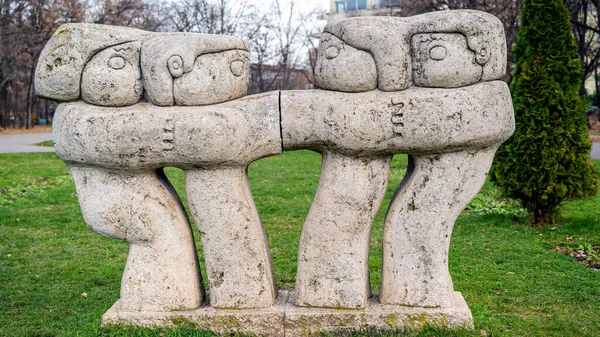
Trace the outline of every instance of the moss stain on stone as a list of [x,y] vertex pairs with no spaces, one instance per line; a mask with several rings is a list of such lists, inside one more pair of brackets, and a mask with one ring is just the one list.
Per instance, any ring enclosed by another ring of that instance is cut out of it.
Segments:
[[423,314],[418,314],[416,315],[410,315],[406,320],[405,325],[406,329],[414,330],[418,330],[422,329],[427,325],[428,321],[427,319],[427,315]]
[[169,324],[171,324],[175,326],[193,326],[195,325],[186,318],[187,317],[181,316],[176,316],[169,318]]
[[214,323],[214,327],[218,329],[236,329],[236,330],[240,328],[240,323],[237,317],[230,315],[226,315],[222,316],[214,317],[213,321]]
[[395,314],[392,314],[382,317],[383,322],[390,327],[397,327],[398,322],[399,320],[397,315]]
[[300,317],[296,322],[297,326],[299,327],[301,332],[300,336],[311,336],[316,333],[315,332],[315,331],[319,331],[321,330],[321,326],[320,322],[316,322],[312,321],[309,317]]

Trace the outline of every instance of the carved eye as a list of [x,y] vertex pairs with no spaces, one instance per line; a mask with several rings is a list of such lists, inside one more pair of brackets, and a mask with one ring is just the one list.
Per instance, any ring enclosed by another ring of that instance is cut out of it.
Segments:
[[446,54],[447,52],[445,47],[438,45],[433,47],[430,50],[430,58],[433,60],[443,60],[446,56]]
[[339,54],[340,52],[339,48],[335,47],[336,46],[331,46],[326,50],[325,55],[327,59],[332,59],[336,58]]
[[230,69],[233,74],[237,77],[239,77],[243,75],[245,69],[244,64],[244,62],[239,60],[235,60],[230,63]]
[[184,71],[183,68],[183,61],[182,57],[178,55],[173,55],[175,56],[171,56],[167,62],[168,64],[168,68],[170,72],[173,77],[177,78],[182,76]]
[[120,56],[112,56],[108,61],[108,66],[113,69],[118,70],[124,68],[126,63],[124,58]]

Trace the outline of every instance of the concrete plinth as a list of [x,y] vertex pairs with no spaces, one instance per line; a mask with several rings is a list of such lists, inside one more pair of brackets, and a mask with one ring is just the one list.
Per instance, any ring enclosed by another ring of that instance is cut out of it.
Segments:
[[383,331],[417,330],[429,325],[445,328],[473,328],[473,322],[471,313],[460,292],[454,292],[452,307],[442,308],[428,308],[380,304],[376,294],[370,298],[365,309],[350,310],[346,309],[312,308],[298,307],[293,304],[293,292],[279,291],[276,305],[269,308],[232,310],[233,309],[218,309],[208,306],[203,306],[195,310],[174,312],[119,312],[119,301],[115,303],[102,318],[102,325],[128,324],[144,327],[156,327],[173,326],[183,323],[193,324],[199,329],[205,329],[220,334],[238,333],[265,336],[308,336],[322,332]]

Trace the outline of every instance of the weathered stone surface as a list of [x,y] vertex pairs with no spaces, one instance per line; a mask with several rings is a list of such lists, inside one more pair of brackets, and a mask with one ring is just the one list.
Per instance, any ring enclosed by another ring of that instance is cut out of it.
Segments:
[[[346,46],[350,46],[361,52],[365,51],[371,54],[377,67],[377,86],[381,91],[395,91],[407,89],[411,85],[415,60],[411,60],[411,41],[414,35],[429,33],[460,33],[466,38],[468,48],[475,56],[475,61],[482,66],[481,81],[489,81],[497,79],[504,75],[506,67],[506,46],[503,25],[495,16],[477,11],[461,10],[459,11],[445,11],[429,13],[406,18],[388,17],[359,17],[333,22],[326,26],[321,39],[325,44],[335,36],[342,41],[343,48],[337,48],[351,51]],[[361,86],[353,87],[349,84],[338,80],[330,75],[341,72],[341,66],[335,57],[319,57],[317,64],[315,75],[321,89],[355,92],[370,90],[370,86]],[[365,71],[361,69],[368,61],[348,63],[346,70],[349,74],[357,71],[359,75]],[[360,58],[367,60],[366,56],[352,56],[339,53],[346,59]]]
[[323,33],[320,39],[318,54],[318,60],[326,59],[327,61],[318,62],[317,66],[315,70],[316,74],[317,85],[322,88],[334,88],[337,90],[347,92],[360,92],[373,90],[377,88],[377,69],[374,58],[367,52],[352,47],[329,33]]
[[36,93],[41,97],[61,101],[74,101],[80,98],[91,104],[117,107],[135,104],[141,99],[143,90],[151,103],[162,106],[177,105],[203,105],[220,103],[245,96],[247,91],[249,68],[249,42],[228,36],[187,33],[153,33],[129,28],[84,24],[65,24],[56,32],[42,51],[36,72]]
[[[295,304],[299,306],[338,308],[363,308],[369,295],[368,270],[368,251],[371,225],[385,192],[391,158],[394,153],[407,153],[415,155],[451,153],[467,149],[477,153],[478,149],[497,146],[509,137],[514,129],[514,121],[508,88],[504,82],[489,82],[458,89],[432,89],[416,88],[394,93],[375,91],[364,93],[345,93],[322,91],[294,91],[281,93],[282,135],[285,150],[309,148],[323,153],[321,178],[314,201],[304,226],[299,249]],[[461,210],[474,195],[459,196],[459,203],[453,206]],[[455,177],[460,184],[468,182],[466,177]],[[451,186],[456,180],[445,184],[439,183],[435,187]],[[483,167],[477,174],[485,174],[490,167]],[[433,203],[427,205],[426,211],[437,206]],[[455,219],[448,220],[450,232]],[[390,245],[397,249],[397,241],[390,241]],[[438,226],[431,230],[444,230]],[[434,295],[430,300],[439,301]],[[475,186],[476,193],[481,186]]]
[[78,102],[60,104],[54,117],[53,130],[56,151],[60,158],[68,162],[118,169],[153,169],[169,166],[184,168],[215,168],[223,166],[245,166],[253,161],[266,156],[282,153],[279,120],[279,94],[275,92],[252,96],[222,104],[203,107],[159,107],[145,103],[120,108],[100,107]]
[[461,88],[445,89],[413,88],[398,92],[373,91],[362,93],[348,93],[314,90],[281,92],[282,136],[285,150],[310,149],[321,151],[326,149],[350,156],[358,157],[400,153],[417,154],[436,154],[488,147],[502,142],[510,136],[514,129],[514,119],[508,86],[502,81],[492,81]]
[[444,328],[473,328],[473,321],[471,313],[460,292],[454,292],[452,306],[445,308],[434,308],[388,305],[380,303],[377,296],[372,296],[369,300],[365,309],[361,310],[345,310],[322,308],[306,308],[287,305],[285,312],[285,336],[304,336],[317,335],[322,332],[335,333],[349,333],[359,331],[378,331],[382,332],[416,330],[422,329],[427,325]]
[[118,301],[102,316],[102,325],[106,326],[124,324],[142,327],[173,327],[178,324],[187,323],[193,324],[199,329],[205,329],[221,335],[231,335],[236,334],[264,336],[285,336],[285,329],[284,325],[285,313],[282,305],[273,306],[268,308],[252,309],[219,309],[206,305],[196,309],[187,311],[139,312],[132,312],[122,309]]
[[299,246],[295,304],[299,306],[341,308],[364,308],[370,295],[369,268],[368,264],[371,227],[374,218],[385,193],[388,178],[391,157],[352,157],[324,150],[321,175],[319,186],[303,228]]
[[124,240],[130,243],[130,249],[121,285],[120,304],[123,310],[135,312],[192,310],[200,306],[203,299],[203,288],[191,228],[181,202],[161,170],[138,171],[134,172],[70,165],[83,215],[88,227],[96,233],[109,237]]
[[142,42],[140,41],[122,44],[104,49],[96,54],[89,60],[84,69],[81,79],[81,92],[83,101],[92,104],[103,106],[124,106],[134,104],[141,100],[143,90],[139,60]]
[[247,92],[249,80],[249,52],[238,49],[216,53],[200,55],[195,61],[194,67],[191,72],[185,73],[180,77],[174,79],[173,93],[175,105],[201,105],[214,104],[228,101],[245,96]]
[[[229,36],[186,33],[174,33],[160,35],[145,42],[142,48],[141,57],[141,64],[144,86],[148,100],[155,105],[166,106],[177,104],[186,105],[215,104],[246,95],[249,66],[249,42]],[[196,84],[200,88],[193,88]]]
[[414,85],[425,87],[460,87],[478,83],[482,74],[482,66],[477,63],[475,59],[475,55],[467,46],[467,41],[465,35],[454,33],[452,34],[417,34],[413,36],[412,41],[413,69],[413,77]]
[[449,307],[453,305],[453,286],[448,267],[448,255],[452,231],[455,220],[463,209],[480,190],[485,181],[497,147],[485,149],[474,149],[442,154],[420,155],[411,156],[408,170],[396,192],[389,207],[384,226],[382,280],[380,299],[382,303],[424,307]]
[[249,186],[246,166],[228,168],[206,169],[192,169],[185,172],[187,198],[201,237],[211,295],[210,302],[214,308],[254,308],[269,307],[275,304],[276,288],[267,239],[254,203]]
[[[129,202],[148,203],[146,199],[129,200],[125,191],[144,193],[137,180],[136,172],[152,171],[168,165],[186,169],[188,201],[201,235],[213,306],[221,308],[244,308],[267,307],[273,304],[276,290],[266,238],[248,185],[246,168],[252,161],[281,152],[279,121],[279,93],[268,93],[209,107],[158,107],[148,104],[139,104],[123,108],[98,107],[79,102],[61,104],[55,115],[53,130],[57,155],[72,166],[83,166],[96,173],[82,180],[93,184],[90,190],[103,188],[120,194]],[[119,219],[117,215],[130,216],[126,209],[113,209],[118,214],[111,218],[104,218],[110,211],[99,211],[84,201],[80,202],[88,224],[102,222],[109,226]],[[159,267],[152,265],[162,258],[148,253],[143,260],[139,257],[133,267],[140,277]],[[96,185],[105,180],[98,178],[105,174],[116,174],[123,169],[131,179],[114,180],[112,184]],[[122,230],[135,230],[128,221],[119,224]],[[170,265],[175,268],[178,264],[171,260]],[[141,283],[149,292],[153,288]],[[124,276],[123,289],[128,287]],[[163,279],[166,287],[171,280]],[[120,198],[114,198],[115,202],[122,202]],[[104,168],[88,168],[92,165]],[[140,225],[139,233],[145,228]]]
[[[41,97],[59,101],[73,101],[79,99],[81,95],[81,80],[84,69],[89,60],[97,53],[105,49],[132,42],[146,39],[152,33],[140,30],[122,27],[74,23],[68,23],[60,27],[45,46],[40,55],[35,76],[35,90],[37,95]],[[126,80],[114,76],[110,80],[122,81]]]
[[370,298],[365,309],[355,310],[346,310],[319,308],[308,308],[298,307],[293,304],[293,293],[280,290],[276,305],[270,308],[230,310],[204,306],[192,311],[176,312],[128,312],[120,309],[118,301],[103,317],[102,324],[109,325],[123,323],[146,327],[173,326],[178,323],[189,322],[202,329],[207,329],[223,335],[236,333],[266,336],[309,336],[321,333],[340,333],[358,331],[377,331],[386,332],[421,329],[427,324],[444,328],[472,328],[473,324],[471,313],[461,294],[456,291],[453,296],[453,306],[446,308],[427,308],[379,304],[376,295]]

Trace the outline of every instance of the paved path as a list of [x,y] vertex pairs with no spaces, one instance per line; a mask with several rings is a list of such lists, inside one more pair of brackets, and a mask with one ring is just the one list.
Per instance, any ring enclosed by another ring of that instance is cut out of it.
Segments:
[[594,142],[592,147],[591,156],[594,159],[600,159],[600,143]]
[[4,135],[0,135],[0,153],[34,152],[54,152],[54,148],[50,147],[34,146],[33,144],[53,139],[52,138],[52,133],[34,133],[32,134]]
[[[6,135],[0,135],[0,153],[32,152],[54,152],[54,148],[48,147],[34,146],[33,144],[52,139],[52,133],[36,133],[32,134]],[[592,148],[591,157],[595,159],[600,159],[600,143],[594,142]]]

